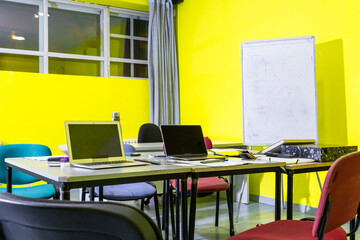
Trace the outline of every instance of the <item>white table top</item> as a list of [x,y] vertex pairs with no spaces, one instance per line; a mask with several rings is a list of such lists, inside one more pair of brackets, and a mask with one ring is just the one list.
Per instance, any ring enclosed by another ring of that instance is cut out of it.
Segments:
[[186,173],[192,170],[191,166],[177,165],[149,165],[132,167],[114,168],[95,170],[71,167],[69,163],[62,163],[62,167],[51,167],[47,166],[47,161],[39,161],[23,158],[6,158],[4,162],[8,163],[11,167],[17,167],[22,170],[31,172],[57,182],[75,182],[86,181],[101,180],[119,178],[137,177],[154,176],[167,174]]
[[[50,167],[47,165],[47,161],[39,161],[23,158],[6,158],[5,160],[11,167],[18,168],[21,170],[30,172],[54,181],[64,183],[99,180],[114,179],[136,177],[142,177],[159,176],[169,174],[199,172],[209,172],[226,171],[252,169],[274,167],[284,167],[285,163],[274,162],[272,163],[256,160],[252,160],[248,161],[239,159],[230,159],[222,164],[202,164],[199,162],[190,161],[184,162],[168,162],[167,164],[157,165],[151,164],[151,165],[131,167],[114,168],[95,170],[71,167],[69,163],[62,163],[62,167]],[[160,159],[163,161],[168,161],[163,158]]]

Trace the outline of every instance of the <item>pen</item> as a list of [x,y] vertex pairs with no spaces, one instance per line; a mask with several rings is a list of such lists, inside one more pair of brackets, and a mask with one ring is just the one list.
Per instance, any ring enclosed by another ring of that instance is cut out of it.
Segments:
[[200,161],[200,163],[207,163],[222,162],[226,160],[224,159],[210,159],[206,160]]
[[162,163],[153,161],[149,160],[139,159],[134,159],[135,161],[148,163],[158,165],[162,165],[160,164]]

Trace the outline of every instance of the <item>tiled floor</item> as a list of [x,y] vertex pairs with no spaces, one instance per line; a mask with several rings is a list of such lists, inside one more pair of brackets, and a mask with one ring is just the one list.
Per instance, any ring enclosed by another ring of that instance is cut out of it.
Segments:
[[[220,206],[219,226],[215,228],[215,196],[211,195],[203,198],[198,198],[197,203],[195,234],[195,239],[200,240],[206,239],[213,240],[223,240],[229,238],[229,223],[226,199],[221,199]],[[237,223],[234,223],[235,227],[235,233],[239,233],[255,226],[260,223],[266,223],[274,220],[274,207],[270,205],[255,203],[248,204],[242,204],[241,206],[239,218]],[[149,214],[155,222],[155,214],[153,202],[148,205],[150,206],[145,206],[145,212]],[[294,219],[300,219],[304,217],[315,217],[313,215],[302,213],[294,210]],[[78,192],[74,192],[70,197],[74,200],[79,200]],[[139,207],[140,202],[134,201],[125,203],[138,207]],[[286,209],[282,209],[282,219],[286,219]],[[237,203],[234,203],[234,219],[236,212]],[[344,229],[349,229],[346,225]],[[162,214],[162,209],[160,209],[160,210]]]

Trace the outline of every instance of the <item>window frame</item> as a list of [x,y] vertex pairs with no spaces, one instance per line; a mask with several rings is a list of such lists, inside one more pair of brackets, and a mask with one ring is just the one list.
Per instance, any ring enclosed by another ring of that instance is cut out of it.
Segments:
[[[95,4],[75,2],[67,0],[28,0],[25,4],[23,0],[3,0],[1,1],[12,2],[23,4],[39,6],[39,11],[43,11],[43,17],[39,18],[39,51],[4,48],[0,48],[0,53],[20,55],[37,56],[39,57],[39,73],[49,73],[49,58],[71,59],[86,60],[100,62],[101,67],[100,77],[122,78],[131,79],[139,79],[148,80],[148,78],[134,77],[134,64],[141,64],[148,65],[148,60],[142,60],[134,59],[134,40],[139,40],[148,42],[148,38],[133,36],[134,30],[134,19],[139,19],[149,21],[149,13],[134,10],[124,9],[107,6],[103,6]],[[100,12],[100,29],[101,33],[100,46],[101,52],[100,56],[95,56],[74,54],[53,52],[49,52],[48,26],[48,8],[51,7],[51,3],[59,4],[59,9],[60,9],[97,14]],[[113,13],[121,17],[130,18],[130,36],[119,35],[123,38],[130,39],[130,51],[131,57],[130,59],[120,58],[114,58],[110,57],[110,19],[111,13]],[[110,62],[119,63],[131,63],[131,76],[110,76]]]

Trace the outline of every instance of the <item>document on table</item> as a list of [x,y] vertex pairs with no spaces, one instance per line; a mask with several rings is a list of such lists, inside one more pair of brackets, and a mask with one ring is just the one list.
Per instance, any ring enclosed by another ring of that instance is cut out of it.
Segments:
[[223,161],[217,161],[213,162],[209,161],[210,162],[202,161],[190,161],[172,160],[168,160],[168,162],[172,162],[178,164],[185,165],[202,166],[215,167],[234,166],[240,165],[259,164],[268,163],[268,161],[248,160],[243,160],[239,158],[227,158],[227,160]]
[[54,155],[50,156],[37,156],[29,157],[25,157],[26,159],[30,159],[38,161],[46,161],[50,158],[61,157],[67,157],[67,155]]
[[262,160],[268,162],[284,162],[288,165],[292,164],[309,163],[313,162],[316,160],[305,158],[287,158],[271,157],[263,155],[256,155],[256,156],[258,160]]

